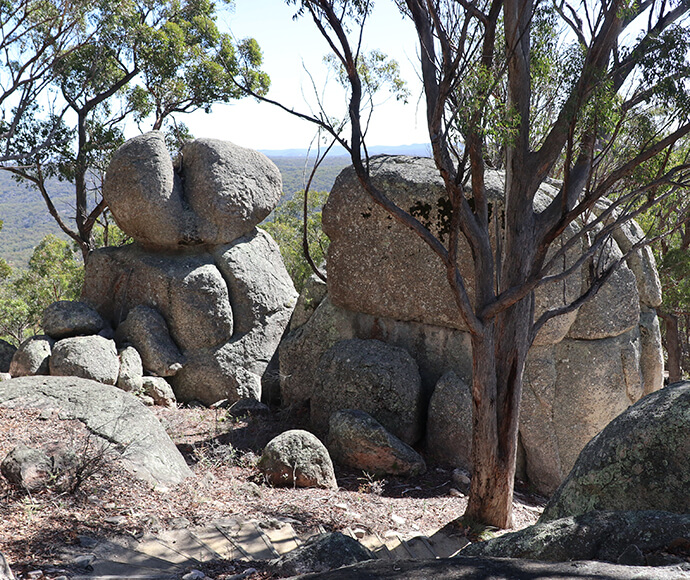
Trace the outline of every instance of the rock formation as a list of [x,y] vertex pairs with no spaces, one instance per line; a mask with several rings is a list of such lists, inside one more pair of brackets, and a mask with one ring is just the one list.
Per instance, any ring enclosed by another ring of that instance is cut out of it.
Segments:
[[82,300],[94,307],[115,330],[120,345],[132,344],[139,352],[146,373],[167,377],[180,401],[198,400],[209,405],[222,399],[233,401],[243,397],[261,398],[261,379],[279,343],[298,296],[282,262],[277,246],[267,233],[255,227],[276,206],[282,190],[279,170],[263,155],[223,141],[203,139],[188,143],[182,150],[180,162],[175,167],[160,132],[151,132],[128,141],[114,154],[104,182],[104,196],[120,228],[135,240],[130,246],[97,250],[87,260]]
[[[375,339],[406,350],[416,362],[421,376],[421,401],[432,401],[427,421],[432,433],[471,432],[471,417],[468,404],[449,413],[442,392],[455,393],[471,383],[472,360],[469,336],[450,291],[440,259],[415,235],[372,201],[362,189],[352,167],[339,175],[323,212],[323,228],[332,241],[328,253],[328,290],[326,298],[323,286],[312,280],[305,290],[311,298],[302,300],[280,352],[281,394],[284,405],[312,399],[316,385],[328,380],[317,376],[323,354],[340,341],[348,339]],[[520,444],[528,480],[541,492],[551,493],[566,476],[584,445],[608,423],[639,398],[662,387],[662,365],[659,328],[654,308],[661,303],[660,285],[651,251],[642,248],[629,256],[593,299],[571,313],[551,319],[540,331],[529,354],[525,375],[521,413]],[[415,216],[443,241],[448,235],[450,212],[444,186],[431,159],[382,156],[371,159],[372,180],[398,205]],[[562,281],[546,285],[535,291],[535,315],[573,300],[587,287],[590,268],[602,268],[633,246],[643,234],[635,224],[617,230],[601,253]],[[458,441],[455,450],[427,433],[426,446],[433,456],[467,467],[469,440]],[[499,172],[487,171],[486,185],[492,211],[501,211],[504,179]],[[463,239],[457,261],[472,297],[472,256]],[[543,210],[557,190],[545,183],[535,199],[535,211]],[[562,268],[575,263],[583,248],[576,244],[566,254]],[[576,223],[562,234],[565,241],[578,233]],[[437,388],[438,381],[451,370],[454,374],[451,384],[447,375]],[[466,392],[457,400],[467,401]],[[346,408],[357,408],[352,401]]]

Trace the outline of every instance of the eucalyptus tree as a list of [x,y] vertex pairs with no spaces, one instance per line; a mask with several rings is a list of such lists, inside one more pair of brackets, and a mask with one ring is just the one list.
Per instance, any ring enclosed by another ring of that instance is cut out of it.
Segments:
[[[664,164],[645,181],[633,183],[628,179],[634,172],[664,158],[672,159],[677,143],[690,132],[688,86],[688,2],[609,0],[547,3],[536,0],[394,0],[401,11],[412,22],[418,40],[419,74],[423,84],[428,131],[434,159],[452,206],[450,238],[444,244],[421,223],[389,200],[371,179],[366,151],[367,79],[361,74],[362,42],[372,4],[369,0],[286,0],[297,7],[297,15],[311,18],[345,73],[349,94],[348,125],[330,123],[328,115],[291,112],[319,126],[348,150],[359,181],[372,199],[423,239],[438,257],[470,334],[473,354],[473,406],[472,477],[466,518],[502,527],[510,526],[522,380],[528,350],[539,329],[553,317],[573,310],[594,295],[627,256],[592,270],[588,287],[574,301],[535,316],[534,291],[546,284],[558,282],[590,263],[611,237],[613,231],[659,201],[675,194],[690,183],[690,166],[685,160]],[[505,167],[505,194],[502,219],[493,219],[484,181],[488,162]],[[474,260],[472,298],[456,261],[461,238],[469,244]],[[534,198],[542,183],[558,177],[559,191],[543,211],[535,211]],[[654,130],[644,137],[629,129],[642,119],[655,119]],[[581,257],[564,268],[564,253],[584,245]],[[564,243],[554,243],[573,222],[578,222],[577,234]],[[534,90],[556,70],[549,94]],[[556,61],[540,58],[538,48],[556,56]],[[630,249],[636,252],[646,240],[642,240]]]
[[[269,79],[260,69],[262,57],[258,44],[251,38],[235,43],[229,35],[218,30],[216,5],[208,0],[169,0],[165,2],[146,0],[84,0],[82,24],[73,40],[54,55],[48,71],[54,102],[64,106],[67,112],[60,116],[46,115],[37,107],[20,117],[12,147],[19,164],[6,169],[36,185],[61,229],[77,243],[85,256],[94,248],[93,227],[107,207],[100,194],[100,178],[112,153],[124,140],[123,126],[128,119],[144,125],[150,118],[152,128],[160,129],[177,114],[203,109],[209,112],[213,103],[227,102],[243,95],[237,81],[261,95],[268,89]],[[70,180],[75,186],[75,228],[55,209],[46,182],[51,177]],[[26,145],[39,135],[51,132],[67,136],[50,149],[41,148],[36,151]]]

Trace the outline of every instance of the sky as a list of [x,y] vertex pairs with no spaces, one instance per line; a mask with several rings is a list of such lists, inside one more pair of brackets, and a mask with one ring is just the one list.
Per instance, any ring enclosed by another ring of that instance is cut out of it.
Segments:
[[[233,34],[236,39],[252,37],[258,41],[264,56],[263,70],[271,77],[271,87],[268,96],[297,110],[308,113],[315,102],[311,79],[304,69],[310,71],[317,89],[322,92],[328,74],[322,58],[328,53],[328,46],[309,17],[305,16],[296,21],[292,19],[296,7],[287,5],[283,0],[235,0],[234,13],[220,15],[219,25]],[[428,142],[425,124],[425,108],[420,98],[421,88],[414,65],[417,53],[416,40],[411,22],[403,19],[392,1],[381,0],[375,6],[364,40],[366,50],[378,49],[397,60],[411,94],[407,105],[398,102],[386,92],[379,97],[367,138],[367,145],[402,145]],[[194,136],[229,140],[239,145],[256,149],[274,149],[307,148],[315,135],[315,127],[267,103],[258,103],[253,99],[245,98],[227,105],[215,105],[210,115],[199,112],[178,119],[189,126]],[[326,94],[327,110],[330,114],[342,117],[346,111],[344,95],[331,75]]]

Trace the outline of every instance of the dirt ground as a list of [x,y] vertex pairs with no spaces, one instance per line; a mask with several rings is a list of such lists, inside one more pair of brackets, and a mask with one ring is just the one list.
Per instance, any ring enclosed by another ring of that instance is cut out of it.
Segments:
[[[404,535],[422,532],[430,534],[462,515],[466,505],[466,489],[452,480],[452,468],[430,464],[426,474],[412,479],[376,479],[365,473],[336,467],[339,490],[274,488],[266,484],[255,466],[262,449],[274,435],[303,424],[303,413],[277,410],[263,416],[232,417],[223,409],[191,408],[165,409],[156,407],[154,411],[191,466],[194,476],[173,488],[157,488],[136,479],[110,457],[102,457],[92,475],[73,492],[54,489],[32,495],[15,490],[0,476],[0,549],[16,573],[24,574],[31,570],[43,570],[48,578],[59,576],[65,547],[78,545],[79,535],[106,538],[115,534],[139,534],[182,525],[201,526],[221,517],[263,520],[279,519],[290,522],[298,532],[312,530],[321,526],[328,531],[359,528],[383,535],[392,529]],[[89,446],[88,433],[80,422],[41,416],[40,411],[0,409],[0,459],[20,442],[33,446],[56,442],[82,452]],[[543,500],[520,492],[518,487],[514,512],[515,528],[522,528],[535,522],[543,507]],[[219,580],[247,569],[249,564],[242,562],[227,562],[204,571]],[[275,578],[269,569],[252,564],[258,570],[251,578]]]

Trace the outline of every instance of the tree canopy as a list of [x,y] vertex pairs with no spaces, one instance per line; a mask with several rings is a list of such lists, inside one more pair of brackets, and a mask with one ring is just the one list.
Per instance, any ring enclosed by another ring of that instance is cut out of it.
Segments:
[[[217,6],[208,0],[170,0],[162,3],[145,0],[79,0],[55,4],[34,0],[5,0],[0,8],[14,15],[29,14],[25,19],[15,16],[3,21],[2,35],[10,49],[0,69],[0,79],[11,79],[0,99],[0,106],[5,105],[4,116],[12,118],[11,126],[0,135],[0,144],[5,152],[3,168],[35,184],[62,230],[79,244],[85,256],[94,246],[91,230],[106,208],[100,194],[100,180],[111,154],[124,140],[124,124],[129,120],[172,132],[172,143],[189,135],[185,127],[177,123],[176,115],[202,109],[208,111],[214,103],[230,101],[243,95],[242,85],[263,96],[269,85],[269,78],[261,69],[262,54],[255,40],[247,39],[237,42],[217,27]],[[75,184],[75,229],[53,205],[46,182],[50,176],[68,180]],[[39,63],[25,73],[19,63],[34,56]],[[30,93],[33,98],[24,100],[24,93]]]

